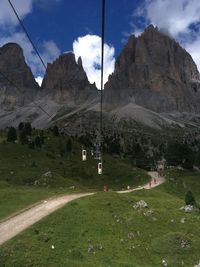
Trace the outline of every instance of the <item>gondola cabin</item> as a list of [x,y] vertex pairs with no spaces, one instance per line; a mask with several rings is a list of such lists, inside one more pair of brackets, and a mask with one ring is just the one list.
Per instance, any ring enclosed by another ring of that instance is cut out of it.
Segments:
[[86,161],[87,159],[87,154],[86,150],[82,150],[82,161]]
[[98,174],[102,174],[102,162],[99,162],[98,165]]

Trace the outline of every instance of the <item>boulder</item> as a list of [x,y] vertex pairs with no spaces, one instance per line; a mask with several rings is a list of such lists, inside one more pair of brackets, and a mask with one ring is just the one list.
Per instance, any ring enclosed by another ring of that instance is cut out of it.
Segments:
[[148,204],[143,200],[141,200],[137,202],[133,205],[134,210],[135,209],[139,209],[148,208]]

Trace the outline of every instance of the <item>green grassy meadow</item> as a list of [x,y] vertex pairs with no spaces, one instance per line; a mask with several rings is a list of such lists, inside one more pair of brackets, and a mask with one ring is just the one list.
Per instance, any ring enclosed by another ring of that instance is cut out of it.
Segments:
[[62,155],[62,150],[65,145],[66,139],[62,136],[56,137],[49,133],[46,135],[45,142],[42,148],[31,149],[26,145],[7,143],[5,135],[1,134],[0,143],[0,220],[36,202],[46,198],[61,194],[67,194],[77,192],[102,191],[104,185],[108,185],[109,189],[117,190],[128,187],[127,185],[134,187],[147,182],[149,178],[145,171],[136,168],[128,162],[124,160],[116,159],[109,155],[105,155],[103,160],[104,175],[97,175],[97,161],[88,154],[88,160],[84,162],[81,159],[81,144],[74,140],[71,153]]
[[56,195],[56,191],[37,188],[26,187],[18,186],[0,186],[0,221],[13,214],[25,208],[26,208],[34,203],[38,202],[45,198],[49,198]]
[[[81,162],[81,145],[74,141],[71,154],[61,156],[59,152],[63,137],[56,137],[49,135],[46,140],[43,149],[33,149],[17,144],[9,144],[2,139],[0,147],[0,220],[23,208],[42,199],[59,194],[86,191],[98,191],[95,195],[70,202],[70,203],[42,220],[0,247],[0,267],[108,267],[151,267],[164,266],[161,261],[166,260],[167,266],[178,267],[183,266],[192,267],[200,261],[200,214],[198,210],[191,213],[186,213],[180,209],[184,204],[185,193],[190,189],[193,193],[197,202],[200,203],[200,174],[196,172],[177,171],[171,170],[166,173],[166,183],[152,190],[143,190],[126,194],[118,194],[112,191],[104,193],[100,192],[105,184],[111,189],[116,190],[125,188],[129,185],[134,187],[148,182],[149,178],[145,171],[135,168],[128,161],[114,158],[109,155],[104,155],[104,173],[101,177],[96,173],[97,162],[89,156],[86,162]],[[134,209],[133,205],[139,200],[143,200],[148,204],[148,208],[142,209]],[[46,172],[51,172],[51,176],[44,176]],[[75,185],[75,189],[70,188]]]
[[[7,243],[0,248],[0,266],[10,267],[13,266],[34,266],[87,267],[106,267],[110,266],[119,267],[151,267],[162,266],[162,260],[165,260],[169,266],[177,267],[182,266],[193,267],[200,259],[200,238],[199,234],[200,226],[200,213],[196,211],[192,213],[186,213],[180,210],[180,207],[184,205],[184,192],[180,193],[180,185],[185,182],[191,190],[195,191],[195,196],[198,201],[200,194],[200,188],[196,186],[200,181],[200,176],[196,172],[195,178],[196,184],[190,183],[190,173],[171,172],[167,174],[167,182],[156,189],[139,191],[122,195],[113,192],[105,193],[97,193],[96,195],[77,200],[70,203],[33,226],[23,233]],[[148,205],[147,209],[134,209],[133,205],[141,199],[145,200]],[[170,178],[177,175],[178,177],[174,186],[172,187],[167,184],[171,182]]]
[[198,203],[199,201],[200,203],[200,174],[199,172],[191,171],[182,171],[172,170],[166,172],[166,183],[159,187],[159,189],[170,194],[178,197],[184,200],[185,195],[188,190],[192,191]]

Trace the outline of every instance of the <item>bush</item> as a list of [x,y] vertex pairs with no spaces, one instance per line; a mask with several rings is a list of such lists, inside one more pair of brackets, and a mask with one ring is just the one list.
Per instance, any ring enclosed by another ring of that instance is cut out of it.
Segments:
[[24,123],[22,122],[20,122],[18,126],[18,130],[21,131],[24,129]]
[[52,129],[52,131],[54,135],[55,136],[59,136],[59,130],[57,126],[55,125]]
[[42,144],[42,141],[40,136],[36,136],[35,139],[35,146],[41,148]]
[[23,130],[25,131],[26,135],[31,136],[32,131],[32,127],[30,123],[28,122],[27,121],[24,125],[24,129]]
[[185,196],[185,204],[187,205],[191,205],[195,206],[196,204],[196,202],[192,192],[190,191],[188,191]]
[[35,143],[31,140],[30,142],[29,140],[28,147],[31,149],[35,149]]
[[22,130],[19,135],[19,139],[21,144],[23,145],[28,144],[28,138],[24,130]]
[[72,140],[70,139],[68,139],[66,145],[66,151],[69,153],[71,153],[72,149]]
[[15,142],[17,140],[17,136],[16,129],[14,127],[10,127],[7,134],[7,141],[10,142]]

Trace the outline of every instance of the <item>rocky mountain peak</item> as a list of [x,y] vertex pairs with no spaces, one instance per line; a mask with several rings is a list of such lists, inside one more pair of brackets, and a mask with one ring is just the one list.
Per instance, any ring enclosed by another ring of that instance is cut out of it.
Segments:
[[131,36],[116,61],[114,73],[109,77],[109,81],[105,86],[105,96],[106,102],[112,106],[123,105],[132,102],[158,112],[164,112],[181,111],[196,112],[200,111],[200,77],[196,66],[191,56],[173,39],[166,34],[160,31],[152,25],[149,25],[139,37]]
[[28,66],[25,61],[22,48],[18,44],[14,43],[8,43],[0,48],[0,71],[13,83],[17,85],[20,90],[18,90],[0,74],[0,92],[1,90],[0,102],[1,106],[5,108],[11,108],[16,105],[23,105],[28,102],[30,102],[37,93],[39,89],[39,87],[35,80],[30,68]]
[[155,32],[159,33],[158,27],[156,27],[152,24],[151,24],[144,29],[144,33],[151,32]]
[[62,55],[58,58],[51,64],[48,64],[46,73],[42,84],[42,88],[52,95],[53,98],[58,102],[62,102],[67,100],[70,102],[76,103],[91,97],[91,98],[97,95],[97,88],[89,83],[87,76],[84,70],[82,65],[82,61],[80,57],[78,58],[78,62],[76,62],[75,55],[71,52]]
[[22,49],[18,44],[14,43],[8,43],[0,48],[0,70],[12,81],[18,85],[24,88],[34,88],[38,89],[38,85],[35,80],[31,71],[27,64],[26,64]]
[[79,57],[77,62],[80,67],[84,67],[82,65],[82,61],[81,57]]
[[7,54],[15,56],[18,55],[19,57],[23,57],[23,51],[21,47],[16,43],[8,43],[6,44],[1,47],[1,51],[0,52],[2,54],[4,54],[9,53]]

